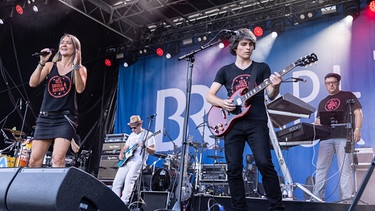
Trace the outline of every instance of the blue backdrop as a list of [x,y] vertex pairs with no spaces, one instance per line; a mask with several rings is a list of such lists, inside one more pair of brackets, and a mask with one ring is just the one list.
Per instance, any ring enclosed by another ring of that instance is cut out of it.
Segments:
[[[323,82],[324,76],[331,71],[342,75],[341,89],[354,92],[359,99],[363,106],[364,119],[361,144],[356,147],[375,147],[375,141],[371,137],[375,137],[375,132],[372,128],[375,120],[375,112],[371,106],[375,96],[375,89],[374,85],[375,73],[374,69],[375,27],[374,21],[363,14],[356,19],[352,24],[340,19],[327,19],[289,28],[274,40],[267,35],[259,39],[252,58],[256,61],[263,61],[269,64],[272,71],[279,71],[306,54],[315,53],[320,60],[312,66],[302,67],[297,67],[282,78],[297,77],[305,78],[307,82],[289,83],[283,83],[280,91],[281,95],[290,93],[316,108],[320,100],[328,95]],[[165,129],[175,143],[181,147],[186,102],[188,62],[184,60],[180,61],[175,57],[168,60],[164,57],[151,56],[139,58],[135,64],[127,68],[120,66],[119,75],[118,98],[114,133],[131,133],[127,125],[130,115],[139,114],[144,121],[144,128],[148,128],[149,122],[148,116],[154,113],[158,114],[151,125],[152,132]],[[208,142],[208,148],[203,151],[202,163],[213,163],[213,159],[206,156],[216,153],[212,148],[215,142],[206,126],[198,128],[204,121],[204,117],[211,106],[205,100],[205,96],[211,84],[218,69],[222,66],[234,61],[234,56],[230,55],[228,47],[221,49],[215,46],[196,54],[193,68],[190,113],[188,121],[188,136],[191,136],[194,142]],[[297,146],[282,152],[294,182],[305,183],[307,176],[314,176],[318,146],[317,141],[311,145]],[[327,184],[327,191],[328,201],[334,201],[338,199],[338,172],[335,160],[330,174],[332,177]],[[156,137],[157,152],[172,153],[173,145],[169,137],[162,134]],[[200,47],[196,45],[188,48],[183,48],[177,57],[183,55]],[[314,112],[309,119],[303,118],[297,121],[312,123],[316,115]],[[294,197],[303,199],[302,191],[296,188]],[[282,174],[275,156],[273,153],[275,167],[281,176]],[[197,155],[192,146],[189,151],[193,157]],[[150,156],[148,163],[154,162],[158,158]],[[217,155],[224,156],[223,150],[216,150]],[[221,89],[220,95],[226,98],[226,91]],[[245,154],[252,154],[248,147]],[[218,159],[219,162],[225,163],[225,159]],[[161,166],[163,161],[159,161],[156,165]],[[223,144],[219,139],[218,143],[222,148]]]

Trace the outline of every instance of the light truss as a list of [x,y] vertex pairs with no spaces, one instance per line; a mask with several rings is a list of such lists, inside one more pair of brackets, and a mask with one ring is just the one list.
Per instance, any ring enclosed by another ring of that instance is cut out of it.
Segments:
[[[125,38],[124,46],[127,48],[141,48],[144,46],[152,44],[157,45],[168,42],[173,42],[209,33],[215,33],[222,29],[233,29],[243,27],[249,27],[255,24],[263,22],[269,22],[276,19],[283,19],[285,26],[300,24],[299,14],[309,11],[314,11],[333,6],[337,6],[352,2],[359,4],[360,0],[318,0],[314,1],[288,0],[251,0],[229,1],[225,4],[217,5],[214,0],[208,0],[209,7],[205,9],[200,9],[188,0],[140,0],[124,1],[125,3],[112,6],[105,0],[59,0],[59,1],[99,23]],[[185,4],[195,9],[189,13],[181,10],[180,4]],[[167,14],[163,13],[164,8],[174,12],[175,16],[171,17]],[[148,16],[144,14],[151,14],[154,16]],[[270,27],[268,23],[266,27]]]

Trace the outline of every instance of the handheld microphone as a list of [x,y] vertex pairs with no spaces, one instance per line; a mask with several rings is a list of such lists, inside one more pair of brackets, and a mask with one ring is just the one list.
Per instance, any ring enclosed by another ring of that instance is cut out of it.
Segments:
[[226,29],[222,30],[222,31],[230,35],[239,35],[239,31],[235,30],[229,30]]
[[306,82],[306,79],[298,78],[296,78],[292,77],[292,79],[296,82],[301,81],[302,82]]
[[156,113],[151,115],[147,118],[151,119],[154,118],[157,114]]
[[41,56],[45,56],[52,52],[53,53],[56,51],[52,48],[51,48],[47,51],[42,51],[33,53],[32,56],[36,57]]

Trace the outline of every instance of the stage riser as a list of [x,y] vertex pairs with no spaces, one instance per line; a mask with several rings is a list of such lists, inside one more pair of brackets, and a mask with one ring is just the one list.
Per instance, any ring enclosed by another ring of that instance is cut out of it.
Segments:
[[[375,172],[373,171],[369,180],[366,186],[365,187],[364,191],[361,196],[360,201],[360,202],[375,205]],[[355,182],[356,192],[359,190],[367,173],[370,166],[365,165],[363,166],[356,166],[355,169]]]

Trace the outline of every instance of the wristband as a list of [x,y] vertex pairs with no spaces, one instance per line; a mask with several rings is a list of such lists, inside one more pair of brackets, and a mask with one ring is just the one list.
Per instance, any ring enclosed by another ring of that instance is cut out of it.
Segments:
[[362,129],[359,128],[355,128],[356,131],[360,131]]
[[81,66],[82,65],[77,64],[79,65],[75,65],[73,64],[72,66],[73,70],[79,70]]

